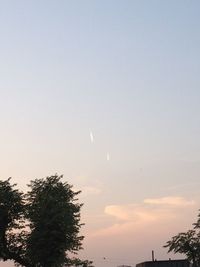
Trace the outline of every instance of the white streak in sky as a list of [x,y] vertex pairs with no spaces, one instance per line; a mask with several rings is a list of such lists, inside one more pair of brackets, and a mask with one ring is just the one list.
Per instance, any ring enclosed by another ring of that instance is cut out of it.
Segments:
[[92,132],[90,130],[90,138],[92,144],[94,141],[94,137]]
[[108,152],[106,156],[107,161],[111,160],[110,159],[110,154]]

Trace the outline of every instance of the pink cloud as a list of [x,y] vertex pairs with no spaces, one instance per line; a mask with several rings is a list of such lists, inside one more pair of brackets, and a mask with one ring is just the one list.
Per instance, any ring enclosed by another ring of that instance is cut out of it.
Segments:
[[158,198],[154,198],[144,199],[142,203],[136,203],[121,205],[107,205],[104,210],[105,216],[112,216],[115,221],[113,224],[107,227],[100,229],[92,234],[95,236],[108,235],[123,234],[131,232],[131,233],[141,231],[148,226],[149,227],[154,227],[158,232],[162,227],[162,225],[176,224],[177,220],[178,222],[186,212],[185,207],[188,206],[192,207],[196,210],[197,208],[194,200],[188,200],[182,197],[176,196],[167,196],[169,197]]

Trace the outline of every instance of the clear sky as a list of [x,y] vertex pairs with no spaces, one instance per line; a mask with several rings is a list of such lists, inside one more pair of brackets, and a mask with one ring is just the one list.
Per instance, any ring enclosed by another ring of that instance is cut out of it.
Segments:
[[[172,235],[191,227],[196,218],[199,209],[200,139],[200,28],[200,1],[172,0],[163,1],[157,0],[98,0],[70,0],[45,0],[41,1],[29,0],[1,0],[0,5],[0,143],[1,180],[11,176],[21,189],[26,190],[26,185],[31,179],[44,177],[55,173],[64,174],[64,179],[83,191],[80,200],[84,202],[82,221],[86,223],[83,229],[85,235],[84,250],[81,255],[94,261],[96,267],[115,267],[121,264],[132,264],[151,259],[151,250],[154,249],[157,259],[166,259],[170,257],[162,247]],[[11,267],[12,263],[0,265]]]

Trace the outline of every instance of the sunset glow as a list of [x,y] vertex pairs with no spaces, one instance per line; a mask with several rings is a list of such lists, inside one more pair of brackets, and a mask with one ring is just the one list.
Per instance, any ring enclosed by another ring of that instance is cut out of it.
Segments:
[[[151,251],[155,249],[156,259],[182,258],[181,255],[167,254],[167,249],[162,246],[176,233],[190,229],[197,216],[200,205],[200,125],[199,121],[200,107],[200,15],[200,1],[173,0],[161,1],[156,0],[132,1],[107,0],[81,1],[59,0],[55,1],[19,0],[1,1],[0,32],[1,39],[0,80],[0,117],[1,121],[0,144],[1,180],[11,177],[21,190],[28,190],[27,185],[31,179],[40,178],[57,173],[64,175],[63,180],[72,184],[77,191],[81,189],[80,202],[84,204],[81,211],[82,233],[85,238],[80,256],[94,261],[94,267],[115,267],[125,264],[135,267],[136,263],[151,259]],[[1,267],[14,267],[12,262],[0,262]]]

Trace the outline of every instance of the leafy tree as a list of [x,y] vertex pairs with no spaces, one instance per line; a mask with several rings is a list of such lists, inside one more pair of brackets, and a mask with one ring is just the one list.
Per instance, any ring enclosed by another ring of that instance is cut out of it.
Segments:
[[[24,207],[23,194],[14,188],[16,186],[10,184],[10,178],[5,181],[0,181],[0,259],[5,260],[11,259],[25,267],[27,264],[22,252],[24,244],[24,240],[22,237],[24,233],[23,229],[24,223]],[[19,233],[20,229],[22,231]]]
[[62,176],[55,175],[42,179],[36,179],[29,184],[30,191],[25,194],[14,188],[17,185],[11,185],[10,180],[0,181],[0,259],[4,261],[9,260],[13,260],[17,266],[34,267],[51,267],[74,266],[81,266],[86,267],[91,266],[92,262],[88,261],[83,261],[77,258],[70,258],[70,254],[76,254],[82,247],[82,241],[84,237],[78,234],[82,225],[80,222],[80,211],[82,204],[77,203],[77,196],[81,191],[76,192],[72,190],[72,186],[61,181]]
[[179,233],[178,235],[172,237],[172,239],[168,241],[164,247],[167,247],[169,252],[179,253],[185,255],[190,262],[192,263],[193,267],[195,267],[200,266],[200,215],[199,213],[197,222],[192,225],[194,225],[193,229],[186,232]]

